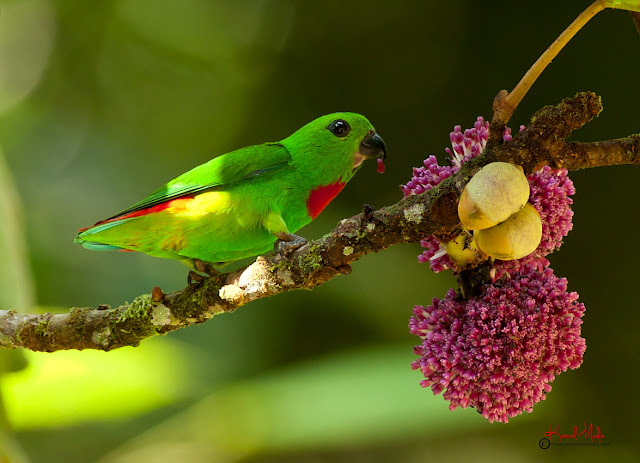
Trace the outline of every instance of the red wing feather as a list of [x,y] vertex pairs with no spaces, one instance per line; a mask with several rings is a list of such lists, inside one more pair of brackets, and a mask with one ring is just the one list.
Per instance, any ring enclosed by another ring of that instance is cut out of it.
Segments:
[[84,228],[79,230],[79,233],[83,232],[89,229],[102,224],[126,219],[138,217],[157,212],[171,208],[178,211],[186,209],[188,205],[194,199],[194,195],[186,196],[170,200],[150,207],[126,214],[118,216],[105,220],[99,221],[92,226]]

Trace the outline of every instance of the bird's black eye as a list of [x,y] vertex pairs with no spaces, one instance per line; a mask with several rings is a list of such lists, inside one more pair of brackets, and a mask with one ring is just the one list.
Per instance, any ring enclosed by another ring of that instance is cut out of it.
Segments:
[[338,119],[331,122],[327,128],[333,134],[338,137],[345,137],[351,132],[351,128],[347,121],[340,119]]

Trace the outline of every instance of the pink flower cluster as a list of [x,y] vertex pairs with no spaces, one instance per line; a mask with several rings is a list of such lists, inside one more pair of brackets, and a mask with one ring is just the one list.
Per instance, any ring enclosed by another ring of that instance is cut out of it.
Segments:
[[435,394],[443,392],[443,397],[450,402],[450,410],[474,406],[487,420],[505,422],[524,411],[531,412],[534,404],[543,400],[557,374],[580,366],[586,346],[585,341],[579,334],[585,307],[577,301],[579,294],[567,291],[567,279],[555,277],[552,269],[538,265],[525,267],[504,281],[487,286],[482,294],[466,301],[459,298],[452,288],[442,300],[436,299],[427,307],[415,306],[409,325],[411,333],[421,337],[422,343],[413,349],[420,358],[412,363],[412,368],[421,370],[426,379],[420,382],[423,387],[430,387]]
[[536,209],[540,215],[542,223],[542,237],[540,245],[533,253],[518,260],[506,261],[495,260],[494,265],[495,273],[494,278],[498,279],[507,272],[517,271],[525,266],[533,263],[540,262],[546,267],[549,263],[545,256],[556,250],[561,246],[563,238],[568,235],[573,226],[572,222],[573,212],[570,207],[573,202],[571,196],[576,193],[573,183],[568,177],[565,169],[554,170],[547,166],[539,171],[535,172],[528,177],[530,188],[530,196],[529,201]]
[[[419,194],[436,186],[444,179],[456,173],[464,163],[482,153],[487,143],[489,131],[489,122],[485,121],[483,117],[479,116],[476,121],[473,128],[462,131],[461,126],[455,126],[454,131],[450,133],[450,138],[452,149],[448,148],[444,149],[450,157],[451,166],[439,166],[436,157],[431,155],[424,162],[424,167],[414,168],[411,180],[405,185],[400,185],[405,197],[414,194]],[[431,268],[435,273],[455,267],[443,247],[435,236],[431,235],[422,240],[421,244],[425,249],[422,254],[418,256],[418,261],[424,263],[429,262]],[[505,140],[511,138],[510,129],[505,134]]]
[[[422,343],[413,349],[420,358],[412,363],[413,369],[419,369],[426,378],[421,383],[450,402],[450,409],[473,406],[489,421],[505,422],[524,411],[531,412],[533,405],[544,399],[556,375],[570,368],[574,369],[580,366],[586,345],[580,334],[584,306],[577,301],[577,293],[567,291],[567,280],[555,276],[545,256],[559,248],[563,239],[572,228],[572,199],[575,189],[565,170],[555,170],[546,166],[528,177],[530,188],[530,202],[540,214],[543,229],[541,243],[533,253],[519,260],[505,261],[495,260],[492,264],[492,282],[484,285],[477,296],[464,300],[452,288],[442,300],[436,298],[429,307],[415,306],[409,325],[411,333],[420,337]],[[450,135],[452,149],[446,148],[451,166],[439,166],[435,157],[431,156],[424,161],[424,167],[414,168],[411,180],[401,187],[405,196],[423,193],[457,172],[464,163],[482,153],[487,143],[490,125],[480,116],[473,127],[464,131],[458,125]],[[449,269],[459,271],[438,239],[432,235],[421,241],[424,251],[418,257],[419,262],[428,262],[434,273]],[[502,139],[507,142],[512,139],[511,130],[507,128]]]
[[[462,164],[479,155],[484,149],[488,140],[489,124],[481,115],[476,121],[473,129],[466,129],[463,133],[460,125],[454,127],[454,131],[449,134],[453,150],[447,147],[445,151],[450,155],[451,166],[439,166],[436,157],[431,154],[424,162],[424,167],[414,168],[411,180],[405,185],[400,185],[405,197],[414,194],[420,194],[438,185],[441,181],[457,172]],[[511,137],[509,129],[507,137]]]
[[[543,236],[538,249],[528,256],[516,261],[495,261],[496,279],[508,272],[516,271],[526,265],[539,262],[547,266],[549,262],[543,257],[560,247],[563,238],[571,230],[573,212],[570,207],[573,201],[570,197],[576,192],[572,182],[567,175],[567,171],[563,169],[554,170],[547,166],[528,177],[530,188],[530,202],[540,214],[543,226]],[[488,140],[489,124],[483,117],[478,117],[473,128],[462,131],[461,126],[455,126],[450,135],[452,149],[445,148],[450,157],[451,166],[439,166],[435,157],[431,155],[424,162],[424,167],[414,168],[411,180],[401,187],[404,196],[421,193],[434,187],[446,178],[456,173],[462,164],[482,153]],[[438,238],[432,235],[422,240],[421,245],[426,249],[418,257],[419,262],[429,262],[431,268],[435,273],[448,269],[458,270],[449,258]],[[512,140],[511,129],[507,128],[503,135],[503,140],[508,141]],[[520,130],[525,128],[521,125]]]

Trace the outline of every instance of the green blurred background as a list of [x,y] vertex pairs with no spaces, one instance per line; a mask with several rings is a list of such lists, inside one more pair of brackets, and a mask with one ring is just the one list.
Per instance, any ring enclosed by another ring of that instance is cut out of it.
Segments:
[[[0,252],[0,309],[60,311],[73,306],[117,305],[159,285],[167,292],[184,287],[187,269],[180,264],[133,253],[92,253],[72,243],[76,230],[125,208],[176,175],[221,153],[247,145],[281,139],[320,114],[344,110],[365,113],[385,139],[389,152],[387,173],[381,177],[369,163],[303,235],[316,239],[368,203],[380,208],[402,197],[398,188],[429,153],[443,159],[452,125],[472,126],[477,115],[490,116],[492,99],[501,88],[512,88],[539,55],[587,4],[589,0],[517,2],[428,1],[142,0],[4,0],[0,2]],[[416,338],[408,334],[407,323],[413,304],[427,304],[454,283],[450,275],[435,275],[416,260],[420,245],[397,246],[354,263],[352,275],[340,277],[311,292],[295,292],[259,301],[205,324],[113,352],[0,353],[1,386],[0,461],[43,463],[208,462],[315,462],[516,461],[625,461],[638,454],[639,406],[637,379],[639,305],[636,294],[639,252],[634,230],[638,225],[638,168],[623,166],[571,173],[576,186],[574,229],[550,262],[588,306],[582,331],[588,346],[582,368],[561,375],[532,414],[513,418],[509,424],[489,424],[471,409],[449,412],[445,400],[418,386],[422,375],[409,369]],[[627,12],[605,11],[588,24],[543,74],[518,109],[510,126],[525,124],[534,110],[586,89],[603,97],[605,112],[572,137],[584,141],[622,137],[640,130],[640,39]],[[538,441],[551,423],[567,431],[585,422],[599,426],[610,447],[538,449]]]

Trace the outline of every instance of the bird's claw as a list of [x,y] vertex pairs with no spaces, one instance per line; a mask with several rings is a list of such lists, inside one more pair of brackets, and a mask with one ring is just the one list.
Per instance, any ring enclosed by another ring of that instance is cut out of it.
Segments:
[[187,282],[189,287],[196,287],[202,284],[202,283],[208,278],[194,271],[189,271],[188,276],[188,280]]
[[[193,264],[197,271],[190,271],[188,275],[188,286],[198,286],[204,282],[208,277],[213,277],[221,274],[216,270],[212,264],[208,262],[198,259],[194,259]],[[201,275],[203,273],[209,276]]]
[[194,259],[194,266],[199,273],[205,273],[211,277],[221,274],[210,262],[203,261],[199,259]]
[[303,246],[307,243],[307,240],[303,237],[291,234],[290,234],[284,239],[280,238],[276,240],[274,246],[274,250],[283,258],[287,259],[289,254]]

